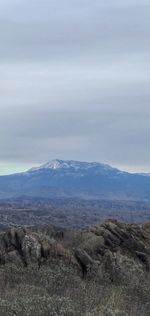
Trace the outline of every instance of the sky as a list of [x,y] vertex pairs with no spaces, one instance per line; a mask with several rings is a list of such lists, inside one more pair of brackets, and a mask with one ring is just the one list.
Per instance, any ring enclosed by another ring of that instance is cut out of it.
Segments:
[[109,164],[116,167],[133,172],[150,172],[150,30],[150,0],[140,0],[43,0],[0,0],[0,174],[7,174],[22,171],[56,158],[86,161],[96,161]]

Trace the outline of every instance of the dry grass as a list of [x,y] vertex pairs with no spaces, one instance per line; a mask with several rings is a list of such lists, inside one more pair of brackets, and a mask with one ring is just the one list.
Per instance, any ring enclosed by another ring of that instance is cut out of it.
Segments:
[[100,283],[96,276],[90,279],[81,279],[79,275],[77,275],[71,266],[67,266],[61,261],[57,262],[54,260],[44,265],[39,269],[34,265],[26,268],[8,264],[0,267],[0,316],[7,316],[60,316],[114,316],[149,316],[150,304],[149,300],[150,288],[150,279],[143,276],[143,279],[132,282],[128,285],[115,285],[107,283],[103,284]]

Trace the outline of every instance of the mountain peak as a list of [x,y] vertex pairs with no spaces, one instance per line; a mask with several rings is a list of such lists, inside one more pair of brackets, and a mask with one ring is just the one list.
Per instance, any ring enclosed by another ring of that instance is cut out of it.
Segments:
[[59,169],[63,167],[65,162],[63,160],[57,159],[53,159],[55,160],[48,161],[47,163],[43,164],[38,167],[34,167],[29,170],[30,171],[34,171],[42,169]]
[[67,167],[67,163],[64,161],[59,159],[55,159],[50,161],[49,161],[41,166],[41,168],[55,169],[59,169],[65,167]]
[[59,169],[64,169],[79,170],[88,170],[92,168],[100,168],[104,170],[111,170],[115,169],[106,164],[102,164],[97,162],[87,162],[71,160],[67,160],[53,159],[55,160],[51,160],[44,164],[38,167],[30,169],[29,171],[35,171],[45,169],[50,169],[54,170]]

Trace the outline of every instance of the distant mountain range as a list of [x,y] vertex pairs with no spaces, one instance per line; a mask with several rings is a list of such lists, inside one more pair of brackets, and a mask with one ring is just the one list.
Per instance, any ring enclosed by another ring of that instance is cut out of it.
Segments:
[[150,178],[149,174],[129,174],[131,173],[121,171],[108,165],[94,162],[93,163],[74,161],[66,161],[57,159],[49,162],[39,167],[33,168],[26,172],[0,177],[0,199],[17,198],[23,197],[57,198],[61,197],[70,198],[101,199],[136,200],[150,200]]

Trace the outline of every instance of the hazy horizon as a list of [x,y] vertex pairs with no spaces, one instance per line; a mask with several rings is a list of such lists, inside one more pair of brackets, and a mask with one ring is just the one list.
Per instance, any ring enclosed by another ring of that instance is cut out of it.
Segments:
[[0,175],[24,171],[34,166],[39,165],[57,157],[66,160],[96,161],[101,163],[105,163],[123,170],[133,172],[150,172],[150,152],[149,148],[150,128],[150,89],[150,64],[149,60],[150,50],[150,2],[146,0],[114,0],[102,1],[96,0],[92,2],[88,0],[35,0],[0,0],[0,33],[1,39],[0,64]]

